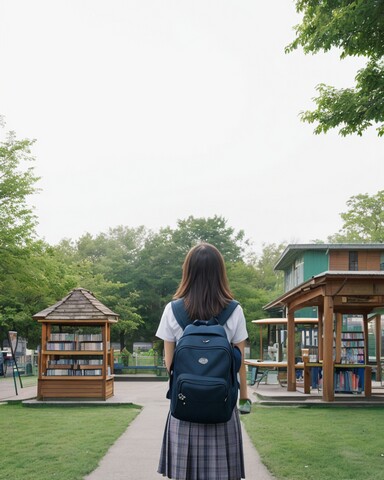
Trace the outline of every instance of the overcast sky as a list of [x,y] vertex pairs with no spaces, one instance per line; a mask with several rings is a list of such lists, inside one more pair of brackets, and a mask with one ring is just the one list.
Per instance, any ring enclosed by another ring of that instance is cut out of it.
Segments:
[[31,199],[39,219],[38,234],[52,244],[65,237],[75,239],[87,232],[98,234],[118,225],[134,227],[141,225],[154,229],[176,225],[177,219],[223,215],[235,229],[243,229],[258,249],[264,242],[306,242],[335,233],[341,226],[340,214],[351,196],[361,193],[375,194],[383,188],[383,141],[377,137],[374,128],[362,137],[341,137],[335,132],[319,136],[313,134],[313,126],[301,123],[298,113],[311,107],[317,83],[325,83],[340,87],[352,86],[356,72],[365,63],[360,59],[339,60],[338,52],[306,56],[300,51],[285,55],[284,48],[294,37],[293,27],[300,21],[291,0],[173,0],[45,0],[0,0],[0,114],[5,116],[7,130],[15,130],[18,136],[38,139],[34,147],[36,173],[40,176],[41,193]]

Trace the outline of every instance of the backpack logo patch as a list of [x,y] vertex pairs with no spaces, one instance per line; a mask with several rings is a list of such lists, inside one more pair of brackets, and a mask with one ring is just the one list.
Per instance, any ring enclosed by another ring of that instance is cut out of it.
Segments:
[[206,357],[203,357],[199,358],[198,362],[203,365],[204,365],[208,363],[208,359]]

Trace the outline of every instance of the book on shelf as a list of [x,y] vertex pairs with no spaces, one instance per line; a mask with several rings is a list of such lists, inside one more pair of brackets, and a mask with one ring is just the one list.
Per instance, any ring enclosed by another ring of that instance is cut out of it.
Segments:
[[103,360],[100,358],[96,358],[98,359],[77,359],[76,362],[77,364],[82,366],[85,365],[97,365],[95,366],[101,365],[103,364]]
[[46,349],[49,350],[59,351],[60,350],[67,351],[76,350],[76,342],[68,341],[68,342],[48,341],[46,345]]
[[73,333],[51,333],[50,336],[50,340],[53,341],[75,341],[75,334]]
[[90,370],[84,369],[64,369],[66,368],[58,369],[48,368],[46,371],[46,376],[101,376],[102,374],[102,369],[88,369]]
[[341,370],[335,372],[334,377],[334,387],[335,391],[342,392],[357,392],[361,391],[359,387],[359,375],[351,370]]
[[75,364],[75,360],[71,358],[65,358],[61,359],[51,359],[48,361],[48,365],[73,365]]
[[87,351],[85,350],[95,351],[99,351],[103,350],[103,342],[92,342],[84,341],[79,344],[81,352],[82,351]]
[[94,333],[91,334],[78,334],[77,339],[80,342],[85,342],[83,341],[92,342],[99,342],[103,340],[101,332],[96,334]]
[[68,369],[54,369],[48,368],[46,371],[46,375],[49,376],[71,376],[73,371],[74,370]]
[[102,370],[100,369],[89,369],[91,370],[84,369],[82,371],[85,377],[86,376],[98,376],[102,375]]

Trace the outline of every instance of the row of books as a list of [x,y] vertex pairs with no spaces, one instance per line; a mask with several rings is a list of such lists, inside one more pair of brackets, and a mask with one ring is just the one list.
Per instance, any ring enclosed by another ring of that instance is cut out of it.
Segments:
[[364,340],[364,336],[363,332],[342,332],[341,337],[342,335],[342,339],[360,340]]
[[71,342],[73,341],[68,342],[52,341],[48,341],[46,345],[47,350],[53,350],[57,351],[62,350],[67,351],[76,350],[76,346],[77,346],[76,342]]
[[84,351],[82,350],[87,350],[98,351],[103,350],[103,342],[93,342],[86,341],[79,343],[79,350]]
[[344,340],[341,342],[341,346],[347,348],[360,348],[364,347],[364,345],[363,340],[357,341]]
[[73,333],[51,333],[50,336],[50,341],[102,341],[102,334],[100,333],[85,334]]
[[351,371],[347,370],[345,371],[336,371],[334,375],[334,387],[335,391],[342,392],[358,392],[362,390],[359,386],[359,375]]
[[342,348],[341,351],[341,363],[364,363],[365,359],[364,349],[362,348]]
[[101,376],[102,374],[102,369],[88,369],[90,370],[84,369],[80,370],[68,369],[54,369],[48,368],[46,371],[46,375],[49,376]]
[[[49,341],[46,345],[46,349],[52,351],[72,351],[76,350],[81,351],[88,351],[86,350],[95,351],[103,351],[103,342],[99,341],[91,342],[87,341],[77,342],[68,341],[68,342],[53,341]],[[108,341],[108,350],[110,345]]]
[[64,358],[62,359],[53,359],[49,360],[48,364],[51,366],[52,365],[75,365],[73,366],[80,365],[102,365],[104,361],[100,358],[96,359],[92,359],[76,358],[78,359],[70,358]]

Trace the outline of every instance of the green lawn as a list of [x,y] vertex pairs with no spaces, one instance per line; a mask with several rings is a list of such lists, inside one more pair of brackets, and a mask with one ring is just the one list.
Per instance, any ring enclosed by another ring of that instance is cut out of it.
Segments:
[[384,408],[306,408],[284,407],[264,407],[253,405],[252,414],[241,416],[250,436],[264,463],[278,480],[375,480],[384,478]]
[[0,406],[0,430],[2,437],[0,479],[15,480],[82,480],[84,476],[94,470],[100,460],[114,442],[125,430],[129,424],[140,410],[129,406],[99,407],[95,406],[73,407],[55,407],[47,406],[39,408],[30,408],[24,407],[20,404],[5,404]]

